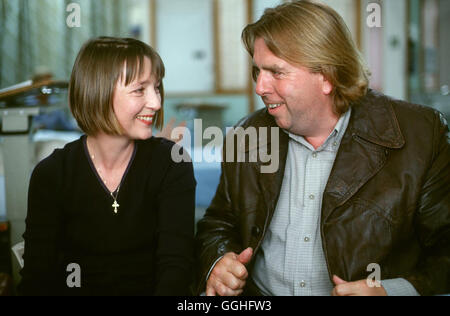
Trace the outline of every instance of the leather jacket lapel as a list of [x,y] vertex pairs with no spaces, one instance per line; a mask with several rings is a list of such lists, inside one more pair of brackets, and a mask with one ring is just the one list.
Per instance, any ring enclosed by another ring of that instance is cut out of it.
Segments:
[[[370,101],[374,94],[370,92],[361,101],[352,107],[352,115],[347,129],[341,143],[326,187],[324,192],[322,210],[322,223],[326,221],[327,219],[336,208],[342,205],[358,192],[359,189],[370,180],[373,176],[379,172],[386,162],[389,153],[389,149],[397,149],[403,147],[405,142],[400,130],[398,124],[395,114],[392,108],[389,104],[374,104]],[[373,118],[382,118],[382,121],[373,122]]]

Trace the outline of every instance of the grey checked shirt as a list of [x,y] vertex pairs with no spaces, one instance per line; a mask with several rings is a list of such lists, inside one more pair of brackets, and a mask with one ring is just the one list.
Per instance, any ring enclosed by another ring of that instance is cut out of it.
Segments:
[[[320,230],[320,218],[322,206],[322,198],[340,143],[348,125],[351,113],[351,108],[339,120],[334,129],[322,146],[316,149],[301,136],[288,133],[290,137],[285,171],[279,200],[272,220],[262,244],[261,249],[257,254],[252,278],[255,283],[265,295],[307,296],[330,295],[334,286],[329,279],[326,262],[323,251]],[[418,295],[410,283],[403,279],[381,281],[389,295]]]

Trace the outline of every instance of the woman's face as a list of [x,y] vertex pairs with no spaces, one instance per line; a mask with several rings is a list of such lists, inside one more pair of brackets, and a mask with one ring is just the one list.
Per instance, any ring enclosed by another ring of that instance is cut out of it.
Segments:
[[[124,132],[124,135],[132,139],[149,139],[152,135],[152,127],[156,112],[161,109],[161,97],[159,89],[159,84],[151,72],[151,62],[148,57],[144,57],[143,71],[141,76],[125,86],[125,75],[117,82],[114,93],[113,100],[113,107],[116,117]],[[124,71],[125,73],[125,64]]]

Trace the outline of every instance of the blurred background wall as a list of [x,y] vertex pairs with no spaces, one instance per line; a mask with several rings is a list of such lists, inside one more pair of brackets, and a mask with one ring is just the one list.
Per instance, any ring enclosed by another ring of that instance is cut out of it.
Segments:
[[[75,57],[82,44],[91,37],[102,35],[135,37],[149,43],[161,54],[166,66],[165,88],[166,92],[165,119],[187,120],[187,126],[192,128],[194,118],[202,118],[206,124],[217,125],[221,128],[232,126],[241,118],[264,105],[255,94],[249,70],[250,61],[240,42],[240,34],[245,25],[258,19],[266,8],[286,1],[280,0],[60,0],[0,0],[0,89],[30,79],[36,74],[51,73],[54,79],[68,80]],[[371,87],[391,96],[434,107],[450,117],[449,87],[450,83],[450,0],[323,0],[343,16],[372,73]],[[36,147],[30,160],[32,167],[54,149],[78,137],[79,133],[66,106],[65,111],[54,119],[36,118],[35,127],[29,135]],[[219,163],[196,163],[194,167],[198,181],[197,204],[200,216],[214,194],[220,172]],[[3,171],[0,147],[0,216],[6,216]],[[80,14],[79,26],[70,27],[71,4],[78,4]]]

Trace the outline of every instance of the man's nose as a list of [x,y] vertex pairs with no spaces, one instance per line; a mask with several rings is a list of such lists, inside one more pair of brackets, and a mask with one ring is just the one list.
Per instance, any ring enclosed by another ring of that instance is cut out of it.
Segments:
[[263,96],[269,93],[270,87],[267,76],[262,72],[260,72],[256,80],[256,84],[255,91],[259,96]]

